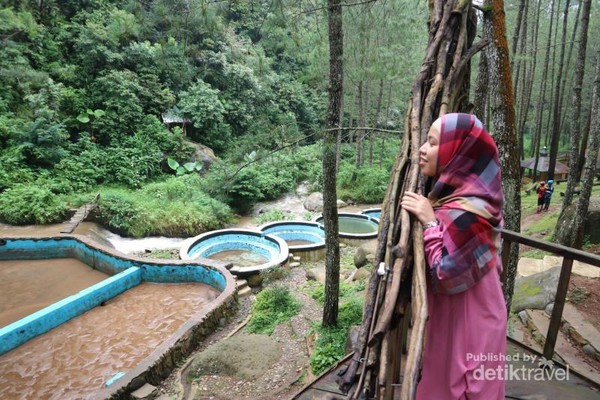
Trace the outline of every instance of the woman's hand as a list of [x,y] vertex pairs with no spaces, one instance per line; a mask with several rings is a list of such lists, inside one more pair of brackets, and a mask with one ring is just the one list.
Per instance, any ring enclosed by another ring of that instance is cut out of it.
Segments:
[[436,220],[435,214],[433,209],[428,199],[422,195],[412,192],[407,191],[402,198],[401,203],[402,208],[414,215],[419,221],[423,224]]

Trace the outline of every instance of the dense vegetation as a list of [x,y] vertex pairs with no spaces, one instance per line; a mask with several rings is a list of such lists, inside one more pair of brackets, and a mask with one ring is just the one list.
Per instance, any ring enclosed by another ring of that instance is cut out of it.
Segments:
[[[278,2],[181,2],[159,1],[143,3],[117,0],[47,1],[5,1],[0,9],[0,87],[0,221],[15,224],[59,222],[68,216],[68,211],[100,195],[99,206],[91,217],[115,231],[130,236],[161,235],[189,235],[228,224],[235,212],[245,212],[257,201],[276,198],[305,180],[319,190],[321,170],[319,143],[327,97],[326,57],[317,53],[327,45],[319,30],[327,11],[317,8],[303,15],[301,6],[275,7]],[[390,170],[399,142],[389,133],[371,140],[375,160],[364,166],[355,164],[352,137],[342,139],[340,191],[344,197],[366,202],[382,201]],[[211,147],[218,159],[208,168],[202,168],[195,142]],[[164,117],[184,123],[164,124]],[[390,121],[401,114],[396,110]]]

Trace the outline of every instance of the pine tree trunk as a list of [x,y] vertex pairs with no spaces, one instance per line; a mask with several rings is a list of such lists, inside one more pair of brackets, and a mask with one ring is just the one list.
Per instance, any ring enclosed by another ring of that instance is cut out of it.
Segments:
[[553,179],[558,155],[558,148],[560,136],[560,124],[561,118],[560,111],[561,87],[564,63],[567,32],[568,14],[569,10],[570,0],[566,0],[563,16],[563,24],[562,35],[559,58],[558,71],[555,81],[557,84],[554,94],[553,109],[553,117],[551,141],[549,160],[548,179]]
[[583,0],[582,8],[580,33],[578,51],[573,80],[572,97],[572,108],[570,115],[572,119],[571,126],[571,143],[569,163],[569,172],[565,194],[563,201],[562,210],[565,210],[572,202],[574,188],[579,181],[580,175],[578,174],[580,171],[578,167],[580,154],[579,146],[581,131],[581,94],[584,76],[587,45],[588,30],[591,7],[591,0]]
[[[537,48],[539,32],[539,22],[541,7],[541,2],[538,1],[533,25],[532,27],[533,31],[531,39],[531,43],[528,50],[532,53],[532,59],[533,57],[531,68],[529,68],[529,74],[527,75],[526,92],[522,101],[520,111],[519,113],[520,117],[518,121],[518,129],[522,136],[524,133],[530,107],[533,90],[533,85],[535,77],[537,62]],[[532,140],[530,151],[530,155],[534,155],[534,141]],[[525,150],[524,147],[520,150],[525,154]]]
[[[491,39],[490,44],[484,52],[488,59],[489,73],[490,95],[493,123],[493,136],[498,146],[500,162],[502,173],[502,185],[505,198],[503,211],[504,215],[504,227],[509,230],[520,231],[520,210],[521,206],[520,189],[520,172],[518,142],[515,127],[514,100],[512,91],[508,44],[506,38],[506,26],[503,0],[486,0],[483,4],[491,6],[490,10],[484,14],[484,36]],[[517,272],[518,254],[518,244],[513,244],[510,251],[509,264],[504,266],[504,284],[503,288],[508,312],[510,308],[514,287],[514,281]]]
[[596,57],[596,72],[592,100],[592,119],[588,152],[588,156],[585,163],[582,187],[576,207],[574,218],[570,221],[570,225],[568,231],[571,233],[566,240],[568,246],[576,248],[581,248],[583,241],[584,228],[586,220],[592,188],[593,181],[596,175],[596,167],[598,152],[600,145],[600,49]]
[[483,53],[481,54],[479,59],[477,79],[476,79],[474,91],[474,114],[480,117],[480,119],[485,125],[487,122],[484,118],[487,105],[487,100],[489,96],[488,85],[489,75],[488,60]]
[[340,129],[341,109],[343,91],[343,41],[341,0],[328,0],[329,22],[330,65],[329,84],[329,104],[327,118],[328,131],[325,136],[323,146],[323,214],[325,234],[326,253],[325,257],[326,277],[323,322],[323,327],[332,327],[337,325],[339,298],[339,274],[340,264],[338,226],[338,217],[336,204],[337,198],[336,185],[335,152],[336,136]]
[[544,104],[546,96],[546,86],[548,75],[548,67],[550,63],[550,54],[552,43],[552,35],[554,16],[554,1],[551,0],[551,10],[550,23],[543,70],[540,86],[540,91],[536,107],[537,110],[535,124],[535,134],[534,134],[532,151],[535,155],[535,159],[533,175],[534,179],[536,179],[541,140],[541,136],[543,121]]

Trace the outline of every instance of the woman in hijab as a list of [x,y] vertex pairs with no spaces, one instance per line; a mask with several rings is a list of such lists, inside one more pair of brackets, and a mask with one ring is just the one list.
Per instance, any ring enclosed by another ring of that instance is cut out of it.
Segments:
[[466,114],[446,114],[432,124],[426,141],[419,150],[421,173],[436,179],[428,198],[416,193],[406,192],[401,200],[402,207],[416,217],[423,225],[425,249],[428,268],[428,320],[421,379],[417,388],[417,400],[455,400],[459,399],[480,400],[504,399],[504,381],[507,315],[500,280],[502,266],[499,251],[503,198],[497,146],[476,116]]

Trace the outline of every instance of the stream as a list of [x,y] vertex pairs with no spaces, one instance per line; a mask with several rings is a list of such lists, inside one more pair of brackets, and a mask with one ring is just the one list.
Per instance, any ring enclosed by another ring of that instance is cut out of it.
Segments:
[[[148,250],[179,249],[186,238],[157,237],[135,238],[124,237],[114,233],[98,224],[91,222],[83,222],[76,227],[73,233],[86,237],[104,246],[111,247],[124,254],[138,253]],[[237,221],[226,228],[239,228],[254,229],[259,228],[254,219],[262,213],[274,209],[282,210],[290,219],[305,220],[306,216],[316,215],[319,213],[311,213],[304,208],[304,202],[308,194],[307,188],[301,185],[295,192],[291,192],[276,200],[265,202],[256,203],[250,213],[245,216],[238,216]],[[0,223],[0,237],[23,236],[29,236],[34,237],[59,235],[61,230],[68,221],[59,224],[41,225],[13,226]],[[356,204],[339,209],[340,212],[360,212],[366,208],[380,207],[380,205]]]

